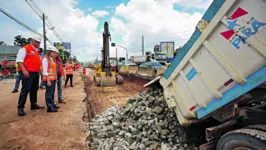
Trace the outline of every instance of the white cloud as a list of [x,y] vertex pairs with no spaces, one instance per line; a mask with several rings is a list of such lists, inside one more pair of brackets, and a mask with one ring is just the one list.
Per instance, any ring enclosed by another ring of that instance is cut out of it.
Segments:
[[92,11],[92,9],[90,8],[88,8],[88,11]]
[[114,6],[106,5],[105,8],[108,9],[113,9],[117,7],[115,6]]
[[[87,15],[81,10],[75,7],[77,0],[62,0],[58,1],[50,0],[45,1],[39,0],[35,0],[39,7],[44,11],[51,21],[59,35],[63,38],[64,41],[72,43],[72,54],[77,56],[78,60],[82,61],[86,61],[95,59],[95,57],[100,55],[101,39],[101,33],[97,33],[97,29],[99,22],[95,17],[91,15]],[[17,17],[17,14],[23,14],[18,17],[23,21],[40,32],[42,34],[42,27],[41,20],[37,16],[25,2],[26,1],[6,0],[3,3],[14,11],[13,15]],[[13,37],[19,34],[26,37],[32,34],[28,31],[22,28],[22,32],[19,24],[13,23],[13,26],[9,26],[12,31],[8,31],[8,36],[6,31],[0,30],[0,35],[6,35],[5,39],[9,39],[9,41],[13,39]],[[58,42],[58,40],[51,31],[47,31],[47,36],[50,40],[54,42]],[[31,18],[31,20],[24,21],[24,18]],[[2,22],[6,22],[6,25],[2,25],[5,27],[8,26],[8,22],[4,21]]]
[[[144,34],[144,39],[145,51],[149,50],[153,50],[154,45],[159,44],[163,41],[174,41],[176,44],[176,46],[182,46],[187,40],[193,32],[198,22],[201,18],[203,14],[197,13],[190,14],[185,12],[181,12],[174,10],[173,5],[178,2],[189,5],[181,0],[164,1],[146,0],[132,0],[126,4],[121,4],[117,7],[115,11],[115,16],[111,20],[111,28],[114,30],[115,34],[121,35],[125,47],[127,47],[129,51],[129,55],[137,54],[141,54],[141,38]],[[192,0],[195,1],[200,1],[198,0]]]
[[[162,41],[175,41],[177,46],[183,45],[194,30],[197,23],[203,15],[197,12],[192,14],[177,11],[173,9],[174,4],[177,4],[185,8],[191,8],[206,9],[209,5],[211,0],[192,0],[188,2],[184,0],[131,0],[130,2],[121,4],[115,8],[114,16],[111,16],[109,24],[110,31],[113,36],[121,37],[122,41],[114,41],[123,46],[127,47],[130,55],[134,55],[141,54],[141,38],[143,34],[145,38],[145,50],[152,50],[155,44],[158,44]],[[97,30],[99,23],[98,16],[99,18],[110,14],[106,11],[102,10],[95,11],[91,14],[86,15],[85,12],[76,7],[78,0],[60,0],[56,1],[52,0],[34,0],[39,6],[49,17],[59,35],[67,42],[72,42],[72,54],[76,55],[79,60],[84,61],[93,60],[98,56],[100,56],[100,49],[102,46],[102,29],[99,33]],[[40,18],[36,15],[26,3],[25,1],[9,0],[4,0],[0,2],[5,4],[5,8],[11,10],[13,15],[41,33],[42,33],[42,26]],[[31,35],[31,33],[17,24],[5,19],[0,21],[0,39],[12,44],[14,36],[19,34],[26,37]],[[59,40],[48,30],[47,35],[50,40],[54,42]],[[125,55],[125,50],[121,48],[118,48],[118,53],[120,57]],[[110,48],[111,57],[115,57],[115,48]],[[106,8],[113,8],[113,6],[106,6]],[[99,26],[102,28],[103,24]]]
[[186,0],[166,0],[168,1],[164,0],[155,0],[161,5],[172,5],[176,4],[186,8],[192,8],[203,9],[207,9],[213,0],[188,0],[190,1]]
[[109,12],[102,10],[97,10],[93,12],[92,15],[96,17],[103,17],[109,15]]

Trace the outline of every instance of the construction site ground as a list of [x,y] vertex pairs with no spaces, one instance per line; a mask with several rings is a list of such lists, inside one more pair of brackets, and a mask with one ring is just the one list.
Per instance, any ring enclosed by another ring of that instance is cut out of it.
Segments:
[[130,81],[125,78],[123,84],[109,87],[98,87],[94,84],[93,77],[95,74],[95,70],[88,68],[86,68],[86,72],[85,81],[86,89],[88,96],[88,103],[90,108],[89,111],[91,112],[87,113],[90,115],[89,118],[93,118],[96,114],[101,113],[111,106],[122,106],[127,103],[128,98],[132,98],[136,96],[145,90],[146,89],[142,86],[147,83],[146,82],[145,80],[138,79],[137,81],[135,80],[130,80]]
[[[63,88],[63,97],[67,104],[59,104],[60,108],[58,113],[47,113],[46,109],[38,110],[30,110],[30,106],[29,95],[24,111],[25,109],[26,116],[20,117],[17,114],[17,105],[19,93],[11,93],[14,87],[15,79],[9,79],[0,81],[0,149],[2,150],[6,149],[11,150],[17,149],[22,150],[33,150],[42,149],[53,150],[74,149],[78,150],[87,148],[86,138],[88,134],[88,131],[86,115],[86,106],[83,100],[86,96],[83,83],[82,78],[79,72],[75,72],[74,77],[74,83],[75,87],[71,88],[72,87]],[[38,104],[45,107],[45,89],[38,89]],[[57,102],[57,93],[55,99]]]
[[[16,79],[8,79],[0,81],[0,149],[6,149],[11,150],[15,149],[26,150],[47,149],[51,150],[72,149],[88,149],[88,142],[86,139],[88,135],[88,121],[98,113],[105,111],[109,106],[122,106],[127,102],[128,98],[133,98],[146,89],[142,86],[147,82],[139,80],[138,82],[129,82],[125,80],[123,85],[118,85],[110,87],[95,87],[93,80],[94,70],[87,68],[86,71],[86,75],[84,76],[79,72],[75,72],[74,77],[74,87],[63,88],[63,97],[67,104],[59,104],[60,108],[58,113],[47,113],[46,109],[38,110],[30,110],[30,105],[29,96],[25,108],[26,116],[20,117],[17,114],[17,105],[19,93],[12,93]],[[45,89],[39,89],[38,94],[38,104],[45,107]],[[57,102],[57,93],[54,98]]]

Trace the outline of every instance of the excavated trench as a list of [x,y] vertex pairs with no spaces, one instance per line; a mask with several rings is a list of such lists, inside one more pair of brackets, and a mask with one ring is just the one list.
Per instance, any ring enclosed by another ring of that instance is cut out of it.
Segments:
[[143,150],[162,149],[166,150],[170,149],[191,150],[196,150],[200,144],[202,144],[205,140],[204,130],[205,126],[199,125],[194,125],[186,128],[179,125],[174,111],[168,108],[163,96],[163,89],[158,85],[148,89],[143,88],[143,85],[147,83],[147,81],[134,79],[135,80],[125,81],[123,85],[119,85],[112,87],[96,87],[93,82],[92,77],[94,70],[88,70],[89,73],[84,78],[85,88],[87,95],[85,100],[87,104],[89,127],[89,134],[87,140],[91,142],[89,145],[91,150],[99,149],[122,150],[133,150],[138,149]]

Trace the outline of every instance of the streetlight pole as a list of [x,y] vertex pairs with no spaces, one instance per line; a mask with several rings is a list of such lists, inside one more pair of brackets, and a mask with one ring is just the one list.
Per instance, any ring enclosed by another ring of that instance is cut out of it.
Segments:
[[117,50],[117,46],[116,48],[116,70],[118,73],[119,68],[118,70],[118,59]]
[[128,53],[127,48],[124,47],[119,45],[115,45],[117,46],[125,49],[126,51],[126,58],[128,61]]
[[[112,47],[118,46],[118,47],[124,48],[126,50],[126,58],[128,60],[128,51],[127,51],[127,48],[124,47],[116,44],[116,43],[111,43],[111,45]],[[117,48],[117,47],[116,48]],[[117,49],[116,49],[117,50]]]

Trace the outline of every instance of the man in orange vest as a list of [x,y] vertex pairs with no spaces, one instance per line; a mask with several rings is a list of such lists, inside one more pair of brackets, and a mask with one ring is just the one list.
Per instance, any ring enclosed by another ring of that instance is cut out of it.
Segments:
[[65,86],[66,88],[69,78],[70,80],[70,86],[73,87],[74,87],[72,81],[73,83],[73,64],[69,62],[71,61],[69,60],[67,60],[67,63],[65,65],[65,71],[66,77]]
[[20,116],[24,116],[25,114],[24,109],[27,98],[28,93],[30,93],[31,110],[39,109],[43,109],[44,107],[38,105],[37,102],[37,93],[39,81],[39,74],[41,63],[40,57],[37,50],[39,47],[41,42],[41,38],[39,37],[34,37],[32,38],[31,39],[30,44],[25,46],[19,50],[17,55],[16,62],[18,63],[19,67],[18,66],[18,71],[22,71],[22,87],[19,98],[18,105],[18,115]]

